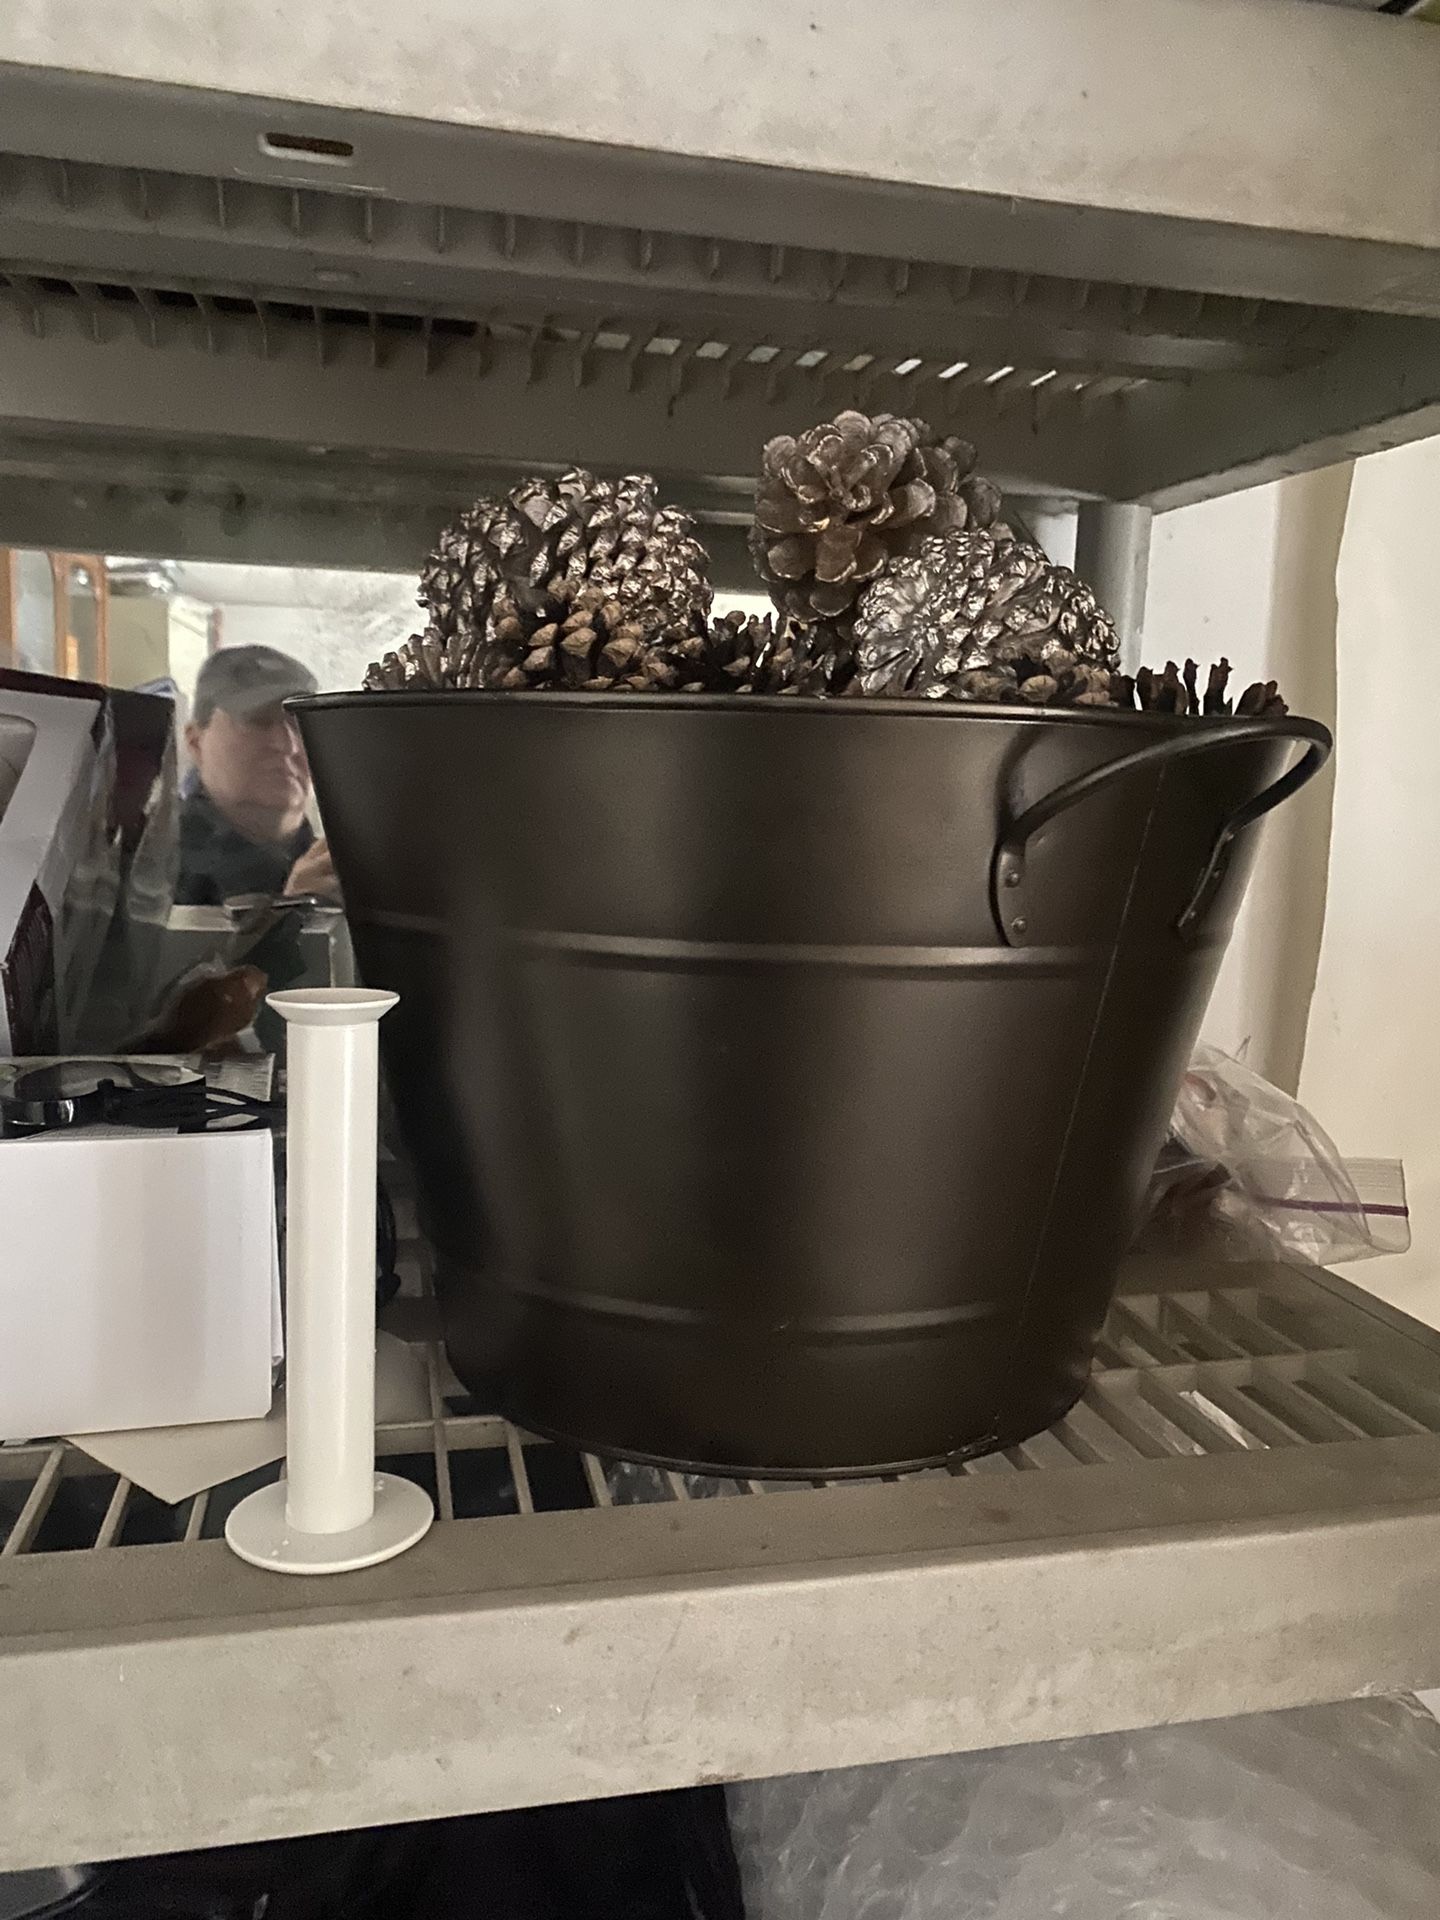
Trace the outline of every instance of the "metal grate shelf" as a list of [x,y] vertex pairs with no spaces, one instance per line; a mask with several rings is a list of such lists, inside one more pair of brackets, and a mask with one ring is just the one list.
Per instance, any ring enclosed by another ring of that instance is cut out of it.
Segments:
[[230,1506],[278,1466],[168,1508],[62,1442],[0,1447],[0,1674],[17,1752],[0,1788],[0,1868],[871,1760],[1277,1706],[1440,1680],[1440,1339],[1333,1278],[1281,1268],[1137,1262],[1126,1276],[1087,1394],[1051,1432],[954,1470],[831,1485],[686,1476],[600,1459],[535,1439],[465,1400],[426,1333],[428,1302],[402,1302],[402,1325],[427,1351],[431,1415],[379,1429],[383,1463],[427,1486],[442,1516],[424,1545],[392,1565],[329,1582],[284,1581],[240,1565],[218,1538]]
[[[1345,1311],[1322,1296],[1301,1300],[1249,1283],[1200,1291],[1125,1294],[1111,1309],[1090,1385],[1077,1407],[1050,1431],[1000,1453],[930,1472],[837,1482],[724,1478],[663,1470],[578,1452],[524,1433],[499,1415],[476,1412],[453,1380],[434,1338],[417,1339],[425,1354],[433,1417],[379,1426],[376,1450],[383,1466],[426,1487],[442,1521],[658,1503],[1082,1466],[1440,1433],[1440,1365],[1432,1381],[1354,1345],[1356,1329],[1338,1323]],[[280,1477],[279,1463],[170,1507],[63,1441],[0,1445],[0,1557],[90,1551],[119,1546],[178,1546],[221,1539],[230,1508],[255,1487]],[[406,1314],[407,1330],[430,1314]]]

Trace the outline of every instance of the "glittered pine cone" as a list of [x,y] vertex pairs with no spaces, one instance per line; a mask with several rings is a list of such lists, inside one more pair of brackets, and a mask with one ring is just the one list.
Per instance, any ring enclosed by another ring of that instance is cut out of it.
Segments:
[[389,652],[368,667],[363,682],[365,691],[399,691],[437,689],[478,684],[470,675],[470,666],[451,654],[433,631],[410,636],[398,649]]
[[523,481],[502,500],[479,499],[443,531],[421,574],[420,598],[429,615],[427,630],[451,653],[484,632],[497,596],[501,592],[521,615],[540,619],[557,581],[600,589],[648,634],[674,626],[691,627],[707,616],[711,598],[707,559],[685,512],[659,504],[654,479],[640,474],[606,482],[580,468],[553,479],[538,477]]
[[791,690],[795,658],[784,624],[735,612],[695,629],[673,628],[650,634],[626,618],[623,608],[594,587],[582,588],[567,611],[568,582],[553,582],[546,609],[551,618],[538,630],[511,604],[497,600],[492,646],[486,658],[485,684],[517,690],[523,687],[571,688],[591,691],[782,692]]
[[[864,694],[996,700],[1014,698],[1036,669],[1046,668],[1054,690],[1037,688],[1026,698],[1062,698],[1096,705],[1120,659],[1114,627],[1089,590],[1069,569],[1053,564],[1039,547],[998,528],[928,536],[914,555],[899,559],[861,597],[854,625],[856,680]],[[1078,669],[1094,670],[1080,682],[1073,677]]]
[[747,616],[737,610],[709,623],[702,665],[702,682],[709,691],[772,694],[794,691],[800,659],[795,650],[793,630],[783,618]]
[[[659,504],[653,478],[632,474],[612,483],[575,468],[555,479],[527,478],[501,500],[478,499],[443,530],[421,573],[420,600],[428,615],[426,630],[368,669],[366,688],[492,686],[518,668],[526,685],[538,683],[539,669],[523,670],[542,628],[567,622],[584,592],[587,608],[607,608],[601,646],[638,635],[654,650],[663,638],[694,635],[704,624],[711,602],[707,559],[687,514]],[[574,684],[578,646],[568,649],[565,674],[556,662],[549,684]],[[496,653],[496,620],[509,622],[506,644]],[[518,621],[526,647],[517,655],[513,629]],[[592,669],[582,683],[612,677]]]
[[648,651],[644,632],[637,623],[627,621],[622,606],[598,587],[587,587],[573,593],[557,582],[538,605],[522,607],[508,597],[497,598],[491,636],[483,655],[480,685],[505,690],[610,690],[623,681],[645,686]]
[[898,556],[911,552],[925,535],[993,523],[1000,506],[999,492],[974,471],[975,449],[963,439],[937,437],[923,421],[848,411],[799,435],[774,438],[764,448],[749,546],[757,569],[781,612],[802,626],[828,620],[847,627],[860,593]]

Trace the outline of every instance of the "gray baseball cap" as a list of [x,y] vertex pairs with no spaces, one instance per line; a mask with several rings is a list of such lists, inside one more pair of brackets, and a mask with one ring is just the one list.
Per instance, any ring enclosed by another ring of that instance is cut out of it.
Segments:
[[282,651],[264,645],[254,644],[224,647],[207,657],[197,677],[192,712],[194,723],[204,727],[218,708],[242,717],[275,705],[292,696],[317,692],[317,679],[302,663]]

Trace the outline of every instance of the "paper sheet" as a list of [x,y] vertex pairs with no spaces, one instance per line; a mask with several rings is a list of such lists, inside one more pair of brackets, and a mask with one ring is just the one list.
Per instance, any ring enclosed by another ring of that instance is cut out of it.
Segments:
[[284,1388],[277,1390],[270,1413],[265,1418],[68,1436],[69,1441],[104,1467],[122,1476],[166,1504],[174,1504],[282,1458],[285,1450]]
[[[68,1436],[74,1444],[107,1469],[122,1475],[169,1505],[281,1459],[285,1450],[284,1389],[280,1389],[269,1414],[261,1419],[111,1433]],[[377,1336],[376,1411],[379,1425],[430,1418],[425,1366],[420,1352],[383,1332]]]

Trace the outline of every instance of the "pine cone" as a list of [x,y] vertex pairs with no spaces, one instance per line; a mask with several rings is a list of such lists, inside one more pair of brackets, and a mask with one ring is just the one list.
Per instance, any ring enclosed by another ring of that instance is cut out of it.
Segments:
[[430,612],[430,630],[453,655],[465,637],[483,634],[498,592],[503,588],[521,617],[531,616],[540,624],[559,587],[601,589],[646,636],[674,626],[689,629],[707,615],[711,597],[705,552],[694,537],[692,519],[677,508],[659,506],[654,479],[640,474],[603,482],[584,470],[572,469],[555,480],[525,479],[503,501],[479,500],[442,534],[421,578],[421,602]]
[[1052,564],[1040,548],[998,528],[927,537],[913,556],[900,559],[863,594],[854,623],[858,689],[866,694],[993,700],[1020,698],[1025,682],[1041,674],[1053,684],[1023,697],[1035,703],[1113,704],[1108,692],[1120,656],[1114,628],[1089,589],[1069,569]]
[[417,636],[370,668],[364,685],[374,691],[462,686],[502,690],[660,691],[766,693],[792,692],[798,663],[785,623],[734,612],[700,630],[669,629],[647,637],[638,624],[626,619],[622,605],[591,585],[576,592],[571,583],[560,580],[537,606],[524,610],[503,591],[494,598],[487,642],[472,655],[465,679],[449,674],[444,650],[433,636]]
[[1231,704],[1226,692],[1231,672],[1229,661],[1223,658],[1209,668],[1204,695],[1198,691],[1198,663],[1187,659],[1182,673],[1174,661],[1167,662],[1162,673],[1142,666],[1133,683],[1122,677],[1124,696],[1119,704],[1137,706],[1143,711],[1190,715],[1198,714],[1247,717],[1281,717],[1289,711],[1276,682],[1253,683]]
[[756,617],[734,611],[709,623],[702,666],[702,680],[708,690],[768,694],[794,691],[796,674],[800,664],[787,623],[772,616]]
[[505,508],[492,500],[480,499],[442,530],[421,574],[419,600],[429,616],[426,631],[445,652],[447,673],[462,673],[466,656],[484,635],[500,576],[489,536]]
[[679,663],[647,637],[639,623],[628,619],[620,602],[593,584],[574,591],[570,582],[557,581],[538,606],[523,608],[507,595],[496,598],[491,637],[482,657],[481,685],[499,689],[645,690],[680,686],[682,673]]
[[[496,601],[492,646],[486,658],[485,684],[502,688],[565,687],[589,690],[773,693],[791,690],[796,659],[783,623],[733,612],[700,630],[672,629],[647,637],[635,622],[628,622],[618,602],[605,600],[601,591],[590,586],[575,596],[572,611],[551,601],[549,622],[537,630],[507,601]],[[567,590],[564,582],[557,590],[562,604]]]
[[[527,479],[501,501],[479,499],[443,531],[421,575],[421,602],[431,616],[425,632],[368,669],[364,685],[373,690],[531,685],[669,684],[659,653],[698,632],[711,604],[706,557],[687,514],[658,504],[654,480],[636,474],[611,483],[575,468],[555,480]],[[576,612],[600,614],[596,659],[583,661]],[[621,672],[612,642],[624,648],[638,639],[655,657]],[[559,644],[543,630],[553,625],[571,637],[548,667],[525,665],[530,655]],[[500,619],[508,623],[502,642],[495,630]]]
[[447,657],[446,649],[433,634],[409,636],[398,650],[389,652],[368,667],[363,684],[366,691],[401,691],[411,689],[427,689],[478,684],[475,680],[457,678],[458,670]]
[[896,556],[912,552],[923,536],[992,523],[1000,507],[998,490],[973,472],[975,448],[956,437],[940,439],[920,420],[847,411],[799,436],[772,438],[763,451],[750,544],[757,569],[781,612],[805,626],[827,619],[847,623],[862,589]]

